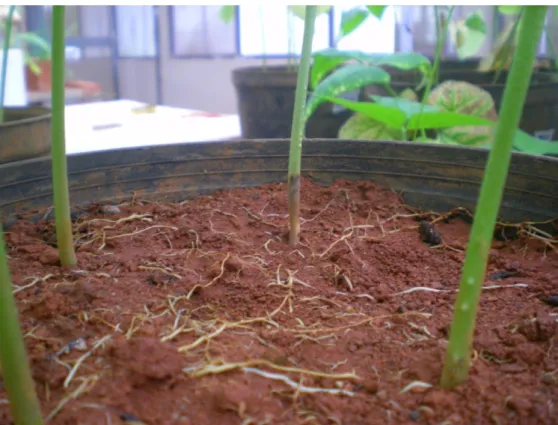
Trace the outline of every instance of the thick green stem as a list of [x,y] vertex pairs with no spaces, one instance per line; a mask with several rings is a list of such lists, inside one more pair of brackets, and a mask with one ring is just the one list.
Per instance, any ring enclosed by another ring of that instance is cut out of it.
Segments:
[[531,79],[534,64],[548,6],[526,6],[523,15],[523,23],[520,28],[518,44],[506,84],[500,115],[496,128],[494,144],[490,152],[483,179],[470,236],[458,294],[454,310],[454,314],[441,381],[442,387],[453,387],[465,381],[468,376],[476,317],[495,225],[503,194],[512,151],[512,143],[521,116]]
[[4,124],[4,103],[6,83],[7,71],[7,67],[8,57],[10,45],[11,31],[13,22],[13,17],[15,10],[15,6],[10,6],[9,9],[5,27],[4,40],[2,62],[2,67],[0,81],[0,124]]
[[300,184],[301,164],[302,142],[305,125],[305,108],[308,85],[314,28],[314,25],[317,12],[317,6],[306,6],[304,25],[303,43],[300,64],[298,68],[297,85],[295,94],[295,98],[292,129],[289,157],[288,180],[289,188],[288,201],[290,230],[289,241],[290,245],[296,245],[298,241],[300,226],[299,216],[300,212]]
[[0,361],[3,382],[7,392],[14,423],[18,425],[42,425],[41,413],[29,365],[18,317],[18,313],[13,294],[13,289],[7,259],[3,232],[0,224],[0,323],[2,328],[0,334]]
[[74,249],[70,208],[65,141],[65,36],[65,6],[53,6],[52,29],[52,97],[51,144],[52,172],[57,241],[61,265],[69,267],[75,266],[77,261]]

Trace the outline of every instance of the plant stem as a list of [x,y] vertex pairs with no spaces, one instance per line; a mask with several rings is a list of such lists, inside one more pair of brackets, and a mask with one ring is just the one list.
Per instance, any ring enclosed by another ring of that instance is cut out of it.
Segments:
[[[515,37],[519,27],[524,9],[519,13],[513,26],[505,41],[501,51],[500,51],[502,59],[498,67],[495,71],[495,76],[494,76],[492,84],[497,84],[501,74],[507,62],[506,58],[507,58],[512,46],[515,42]],[[497,60],[497,57],[494,58]]]
[[4,103],[6,83],[7,73],[7,66],[10,43],[11,32],[13,21],[13,17],[15,10],[15,6],[10,6],[9,9],[5,27],[4,38],[3,52],[2,61],[2,68],[0,80],[0,124],[4,124]]
[[297,85],[295,93],[295,98],[289,157],[288,178],[289,191],[288,196],[289,221],[290,225],[289,243],[294,246],[298,243],[300,227],[299,214],[300,216],[300,194],[302,139],[303,139],[305,124],[305,107],[310,67],[315,18],[317,13],[317,6],[306,6],[306,12],[304,22],[304,30],[302,50],[300,64],[298,68]]
[[468,245],[455,308],[441,381],[442,387],[454,387],[467,379],[471,355],[472,343],[479,300],[486,269],[488,256],[493,236],[497,215],[499,210],[511,157],[512,144],[522,112],[531,78],[539,41],[542,33],[547,6],[526,6],[523,15],[523,23],[520,28],[518,44],[507,80],[499,119],[496,127],[494,143],[489,155],[477,205]]
[[70,208],[65,141],[65,38],[65,6],[53,6],[52,27],[52,100],[51,147],[53,187],[57,241],[60,259],[62,266],[73,267],[77,262],[74,249]]
[[[446,37],[448,32],[449,26],[454,9],[454,6],[450,6],[448,13],[448,16],[444,23],[444,28],[437,40],[435,56],[431,72],[422,98],[420,114],[418,118],[420,123],[420,118],[424,110],[424,106],[426,105],[431,89],[437,79],[438,71],[440,65],[440,61],[443,48],[445,44]],[[426,137],[425,131],[423,128],[420,130],[423,137]],[[415,140],[418,129],[414,131],[413,140]],[[438,11],[438,7],[435,7],[435,10]]]
[[43,425],[41,413],[30,369],[20,326],[17,309],[13,294],[13,290],[6,253],[4,236],[1,224],[0,226],[0,321],[2,328],[0,335],[0,364],[2,368],[2,377],[8,396],[14,423],[18,425]]

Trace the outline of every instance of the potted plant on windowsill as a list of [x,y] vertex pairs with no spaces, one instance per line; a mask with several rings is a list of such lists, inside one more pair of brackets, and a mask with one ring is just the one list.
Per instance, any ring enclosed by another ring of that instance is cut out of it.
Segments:
[[[18,48],[23,51],[26,66],[25,73],[28,90],[37,91],[48,91],[50,88],[51,47],[47,40],[36,33],[27,31],[22,31],[17,27],[22,25],[21,18],[21,7],[17,7],[15,13],[15,19],[11,28],[10,47],[14,48]],[[5,31],[6,22],[2,20],[2,29]]]
[[[9,85],[8,60],[8,54],[16,48],[8,48],[13,44],[11,40],[12,33],[13,19],[17,11],[15,6],[10,6],[9,11],[2,21],[4,40],[2,62],[0,66],[1,71],[0,86],[0,163],[5,163],[43,156],[47,155],[50,150],[50,112],[47,108],[39,107],[26,107],[27,95],[24,81],[20,81],[20,91],[26,92],[19,94],[22,98],[17,107],[13,103],[9,106],[5,107],[6,94],[7,90],[12,90],[18,86],[14,80]],[[24,68],[22,62],[21,68],[22,75]],[[23,79],[23,75],[18,76]]]
[[[297,78],[297,71],[296,56],[292,49],[292,26],[293,20],[302,18],[301,6],[289,6],[287,12],[289,38],[288,45],[287,65],[269,65],[264,51],[261,65],[238,68],[232,71],[232,79],[236,90],[238,107],[241,123],[242,133],[245,138],[284,138],[290,136],[292,115],[294,106],[294,95]],[[312,118],[306,122],[306,135],[313,138],[335,138],[340,127],[349,117],[353,113],[345,110],[337,111],[333,104],[323,104]],[[230,12],[221,14],[225,21],[234,11],[234,7],[225,7],[221,10]],[[319,14],[329,12],[331,6],[319,6]],[[265,29],[262,29],[262,37],[265,37]]]

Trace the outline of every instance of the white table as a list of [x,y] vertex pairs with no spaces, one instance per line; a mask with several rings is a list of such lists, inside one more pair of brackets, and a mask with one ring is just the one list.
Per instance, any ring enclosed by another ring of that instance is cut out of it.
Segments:
[[68,155],[89,152],[126,148],[172,144],[190,142],[198,142],[235,139],[241,136],[240,121],[238,115],[225,115],[207,116],[208,114],[200,111],[164,106],[156,106],[153,113],[136,113],[133,109],[147,106],[143,103],[130,100],[114,100],[116,101],[98,102],[66,106],[65,114],[66,128],[66,150]]

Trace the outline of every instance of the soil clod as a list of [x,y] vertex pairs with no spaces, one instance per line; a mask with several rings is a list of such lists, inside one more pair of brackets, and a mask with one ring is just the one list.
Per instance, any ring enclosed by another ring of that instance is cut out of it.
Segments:
[[440,245],[443,243],[441,235],[435,228],[434,224],[424,220],[419,223],[419,230],[420,236],[422,241],[431,246],[435,246]]

